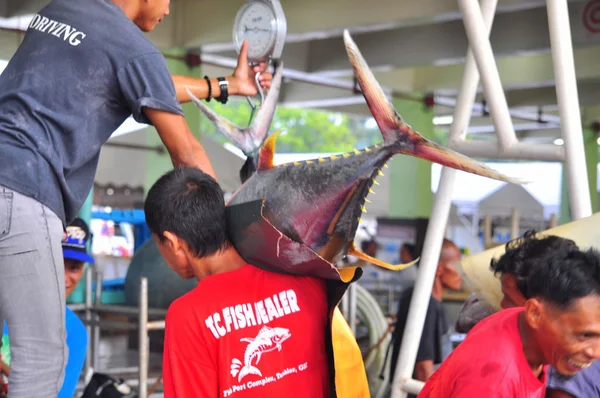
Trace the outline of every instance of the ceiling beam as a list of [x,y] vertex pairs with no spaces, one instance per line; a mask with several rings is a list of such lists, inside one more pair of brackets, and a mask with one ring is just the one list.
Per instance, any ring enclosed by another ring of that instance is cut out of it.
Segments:
[[[334,35],[341,36],[343,28],[366,29],[370,26],[380,26],[379,31],[413,25],[436,23],[443,21],[460,19],[460,14],[455,0],[372,0],[367,2],[363,0],[305,0],[303,1],[284,1],[283,6],[287,21],[288,36],[293,39],[295,35],[310,34],[303,38],[312,40]],[[232,25],[237,11],[245,0],[206,0],[202,1],[192,0],[178,0],[185,1],[184,39],[181,45],[195,47],[211,44],[232,42]],[[519,9],[545,5],[545,0],[499,0],[498,7],[499,11]],[[321,36],[317,32],[324,32]]]
[[[457,63],[463,63],[469,46],[462,19],[442,23],[396,29],[383,32],[372,32],[352,36],[369,64],[375,66],[412,67],[410,66]],[[550,50],[548,22],[546,7],[542,7],[511,13],[500,13],[495,16],[490,37],[492,47],[496,58],[518,53],[546,52]],[[315,41],[311,43],[311,63],[309,71],[318,72],[333,70],[351,75],[352,71],[348,61],[342,38]],[[600,45],[600,35],[589,34],[583,25],[581,15],[586,3],[573,3],[569,9],[573,47],[578,48]]]
[[[549,52],[545,54],[517,55],[495,59],[503,86],[507,90],[529,87],[549,86],[553,84],[554,76],[552,56]],[[413,89],[419,92],[429,92],[441,90],[457,92],[460,86],[465,65],[430,66],[411,68],[402,68],[388,72],[375,73],[378,80],[384,85],[394,88],[396,84],[403,84],[402,79],[406,74],[408,69],[413,71],[415,78]],[[575,67],[578,80],[594,80],[600,78],[600,69],[597,65],[600,58],[600,46],[574,50]]]

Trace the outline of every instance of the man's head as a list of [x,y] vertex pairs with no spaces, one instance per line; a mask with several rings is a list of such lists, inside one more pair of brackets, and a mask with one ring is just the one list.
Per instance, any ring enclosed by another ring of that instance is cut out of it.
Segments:
[[62,246],[65,270],[65,280],[66,298],[74,291],[83,275],[85,263],[93,264],[95,259],[87,253],[87,244],[90,234],[89,228],[86,222],[79,218],[77,218],[67,226],[62,242]]
[[375,239],[368,239],[370,240],[365,240],[361,242],[361,250],[366,254],[373,257],[376,257],[378,248],[379,248],[379,245]]
[[461,260],[462,254],[459,248],[451,241],[447,239],[444,239],[442,246],[436,274],[436,278],[440,280],[443,287],[455,290],[459,290],[462,285],[462,279],[455,267],[455,263]]
[[552,255],[545,257],[544,263],[532,268],[527,279],[527,296],[531,297],[525,302],[524,320],[533,334],[533,340],[546,363],[550,364],[562,375],[569,376],[588,366],[600,357],[600,252],[594,250],[582,251],[562,248],[553,251]]
[[413,244],[405,243],[401,246],[399,254],[400,262],[400,263],[405,264],[412,262],[415,258],[416,257],[415,252],[415,245]]
[[149,191],[145,202],[145,213],[146,221],[153,236],[160,252],[172,269],[183,278],[190,278],[194,277],[192,261],[211,256],[231,247],[231,242],[227,233],[224,195],[220,186],[213,178],[196,168],[182,167],[170,171],[163,175],[152,187]]
[[579,250],[574,241],[556,236],[552,235],[546,236],[536,236],[535,230],[530,230],[525,233],[523,237],[509,242],[506,245],[505,253],[499,259],[491,261],[491,268],[496,275],[500,274],[503,297],[501,304],[501,308],[507,308],[523,306],[528,297],[527,289],[527,283],[528,277],[532,268],[539,265],[543,265],[546,257],[559,253],[567,252],[571,250]]
[[111,0],[116,4],[122,8],[127,16],[144,32],[150,32],[160,23],[165,16],[169,15],[170,0]]

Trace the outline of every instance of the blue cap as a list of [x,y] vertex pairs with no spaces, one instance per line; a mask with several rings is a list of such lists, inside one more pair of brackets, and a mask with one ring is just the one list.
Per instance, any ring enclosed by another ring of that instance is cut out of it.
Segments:
[[92,264],[94,263],[94,258],[88,254],[86,245],[90,235],[89,227],[82,219],[77,218],[68,225],[64,234],[62,242],[63,255],[64,259],[69,259],[86,262]]

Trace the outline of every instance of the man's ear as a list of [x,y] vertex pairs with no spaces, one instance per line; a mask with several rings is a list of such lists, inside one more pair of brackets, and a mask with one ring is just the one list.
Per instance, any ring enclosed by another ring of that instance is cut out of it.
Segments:
[[531,298],[525,302],[524,306],[525,308],[524,313],[526,322],[531,328],[536,330],[540,328],[544,315],[543,303],[536,298]]
[[168,231],[164,231],[163,234],[164,239],[165,237],[165,244],[169,246],[174,252],[176,252],[182,249],[180,239],[174,234]]

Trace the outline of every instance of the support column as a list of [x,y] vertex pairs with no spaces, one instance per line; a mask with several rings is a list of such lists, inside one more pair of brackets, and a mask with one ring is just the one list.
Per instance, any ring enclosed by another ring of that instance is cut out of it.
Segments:
[[[598,205],[597,166],[599,161],[597,135],[589,126],[584,126],[583,133],[584,148],[586,159],[586,164],[592,209],[592,213],[598,212]],[[565,224],[572,221],[568,191],[568,185],[566,177],[567,173],[564,162],[561,179],[561,193],[559,215],[559,225]]]
[[[145,194],[160,176],[173,168],[172,162],[168,153],[159,154],[154,152],[147,152],[147,165],[144,186]],[[185,55],[185,50],[181,49],[175,49],[163,52],[166,56],[167,66],[172,74],[183,75],[201,78],[202,76],[200,67],[189,68],[182,60],[174,59],[171,57],[181,57]],[[200,135],[199,127],[200,125],[200,112],[193,103],[187,103],[182,106],[184,111],[186,120],[192,132],[198,139]],[[152,146],[163,145],[157,132],[154,127],[149,127],[146,132],[146,144]]]
[[[432,209],[433,199],[433,194],[431,190],[431,162],[413,157],[402,155],[397,155],[388,162],[390,176],[389,183],[389,217],[414,219],[419,218],[429,218]],[[433,108],[427,108],[423,103],[407,100],[396,99],[392,101],[394,106],[407,123],[426,138],[434,139],[434,126],[433,122],[434,112]]]

